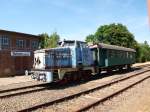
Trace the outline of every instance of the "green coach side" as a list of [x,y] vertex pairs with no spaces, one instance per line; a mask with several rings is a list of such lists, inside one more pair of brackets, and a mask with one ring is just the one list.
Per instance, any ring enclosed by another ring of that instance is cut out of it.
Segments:
[[129,66],[134,63],[135,63],[135,55],[136,51],[133,49],[122,47],[117,46],[113,45],[109,45],[101,43],[97,45],[95,45],[91,47],[93,51],[93,55],[94,61],[96,65],[102,68],[111,67],[118,66],[122,66],[129,65]]

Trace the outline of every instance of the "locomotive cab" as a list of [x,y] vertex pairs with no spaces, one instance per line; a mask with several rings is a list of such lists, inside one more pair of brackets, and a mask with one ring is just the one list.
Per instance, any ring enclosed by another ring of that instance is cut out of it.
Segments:
[[[86,63],[86,58],[88,58],[88,56],[87,54],[89,54],[89,57],[92,58],[90,54],[88,53],[92,53],[91,52],[86,43],[86,42],[71,40],[73,41],[67,40],[60,42],[59,45],[61,47],[69,47],[71,49],[72,57],[74,54],[74,59],[76,60],[72,60],[73,62],[76,61],[76,66],[75,67],[87,66],[86,65],[87,61]],[[83,57],[86,55],[87,57]],[[90,63],[93,63],[90,61],[89,59]]]

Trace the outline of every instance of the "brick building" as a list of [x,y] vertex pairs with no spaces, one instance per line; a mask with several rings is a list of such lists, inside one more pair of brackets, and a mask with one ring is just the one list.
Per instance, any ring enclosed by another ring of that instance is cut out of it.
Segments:
[[24,74],[25,69],[26,70],[30,70],[32,68],[33,62],[33,51],[37,49],[38,49],[39,43],[39,36],[28,34],[17,32],[12,31],[0,30],[0,77],[11,75],[20,74]]

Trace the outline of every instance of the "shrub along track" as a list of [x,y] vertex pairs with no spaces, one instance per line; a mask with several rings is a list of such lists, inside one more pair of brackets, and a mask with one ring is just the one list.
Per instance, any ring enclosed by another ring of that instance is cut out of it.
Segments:
[[[143,70],[140,70],[136,73],[126,77],[122,77],[116,80],[110,82],[110,81],[102,85],[95,87],[91,89],[85,90],[84,91],[73,94],[60,98],[36,105],[19,110],[20,112],[29,111],[40,111],[44,109],[48,109],[50,111],[84,111],[94,106],[111,98],[134,86],[149,78],[150,78],[150,75],[145,73],[147,73],[150,71],[148,67],[147,69]],[[120,89],[115,90],[114,87],[118,88]],[[100,97],[98,96],[101,95]],[[145,65],[144,67],[146,67]],[[121,85],[123,86],[120,86]],[[118,86],[120,87],[117,87]],[[111,91],[113,92],[110,92]]]

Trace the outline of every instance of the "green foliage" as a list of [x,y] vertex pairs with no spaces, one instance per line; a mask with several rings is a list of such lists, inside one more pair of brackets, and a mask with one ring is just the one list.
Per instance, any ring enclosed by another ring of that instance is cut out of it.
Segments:
[[122,46],[132,48],[136,48],[137,44],[136,40],[134,39],[134,35],[128,31],[127,27],[121,24],[112,24],[108,25],[104,25],[99,27],[94,35],[90,35],[86,37],[86,41],[88,42],[92,42],[99,43],[99,42],[108,44]]
[[41,34],[39,35],[40,37],[40,47],[43,48],[52,48],[57,47],[57,44],[60,39],[60,36],[55,32],[50,35],[50,36],[46,33]]
[[49,35],[47,33],[44,33],[39,35],[40,37],[40,48],[47,48],[49,43]]
[[49,36],[49,43],[48,47],[50,48],[54,48],[58,46],[57,45],[60,39],[59,35],[55,32]]
[[139,62],[143,62],[150,61],[150,47],[147,42],[146,40],[144,43],[142,43],[138,44],[137,57],[137,61]]
[[85,41],[88,42],[92,42],[93,44],[95,40],[95,36],[91,34],[87,36]]

